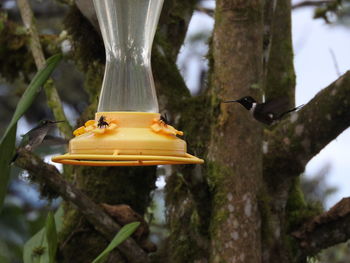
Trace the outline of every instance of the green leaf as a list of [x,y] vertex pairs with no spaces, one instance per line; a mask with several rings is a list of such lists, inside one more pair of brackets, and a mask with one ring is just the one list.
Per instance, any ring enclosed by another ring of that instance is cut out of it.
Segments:
[[[23,263],[46,263],[50,262],[49,250],[50,250],[48,242],[47,233],[46,227],[42,229],[26,242],[23,249]],[[61,205],[55,214],[54,219],[56,226],[56,231],[58,232],[62,229],[63,221],[62,219],[63,215],[63,209]]]
[[24,245],[23,258],[23,262],[26,263],[45,263],[49,262],[49,258],[47,244],[46,235],[45,229],[43,228],[37,233]]
[[10,250],[8,245],[4,240],[0,240],[0,262],[3,263],[10,263],[10,261],[13,257],[12,253],[11,255],[11,250]]
[[45,228],[46,233],[46,237],[48,245],[49,263],[53,263],[55,262],[57,247],[57,242],[58,244],[57,237],[57,233],[55,221],[54,216],[51,211],[50,211],[47,218]]
[[35,76],[22,96],[20,100],[17,105],[16,109],[11,121],[4,134],[0,142],[0,180],[1,184],[0,189],[0,209],[2,207],[10,177],[10,161],[12,160],[15,147],[16,126],[18,121],[22,116],[28,109],[40,91],[42,87],[50,76],[53,71],[62,57],[62,55],[54,55],[47,60],[46,64]]
[[110,252],[124,241],[134,233],[140,224],[140,222],[132,222],[134,223],[130,223],[122,227],[107,247],[92,263],[97,263],[102,262],[103,259],[108,256]]
[[13,125],[11,129],[8,132],[6,137],[1,140],[0,145],[0,183],[0,210],[1,208],[3,203],[6,195],[8,183],[9,183],[10,171],[10,163],[14,153],[16,138],[17,125]]
[[[51,57],[47,60],[45,65],[34,77],[18,103],[16,109],[9,126],[8,129],[18,121],[31,105],[34,100],[40,91],[42,86],[43,86],[50,76],[55,68],[62,58],[62,55],[58,54]],[[6,137],[6,131],[5,134]]]

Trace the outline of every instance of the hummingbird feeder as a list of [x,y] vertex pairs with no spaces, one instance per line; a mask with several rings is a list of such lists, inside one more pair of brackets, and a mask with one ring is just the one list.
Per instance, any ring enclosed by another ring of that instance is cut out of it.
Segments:
[[105,72],[98,107],[98,111],[95,115],[95,120],[89,120],[81,127],[74,131],[75,138],[69,141],[69,153],[53,157],[53,161],[65,164],[97,166],[132,166],[170,164],[201,164],[203,160],[186,153],[186,142],[177,137],[183,133],[168,125],[166,121],[158,112],[158,105],[150,63],[151,48],[163,2],[163,0],[94,0],[95,7],[106,51],[106,61]]

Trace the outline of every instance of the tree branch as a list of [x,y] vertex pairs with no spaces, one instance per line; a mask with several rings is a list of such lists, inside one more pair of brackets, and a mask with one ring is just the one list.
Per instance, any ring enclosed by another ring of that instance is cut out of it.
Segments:
[[208,16],[213,18],[214,14],[214,9],[210,8],[200,7],[202,6],[197,6],[196,9],[198,11],[208,15]]
[[[334,139],[350,126],[350,70],[338,79],[321,91],[305,106],[297,113],[292,114],[290,118],[286,119],[280,123],[271,131],[267,131],[268,145],[268,151],[264,157],[264,172],[281,181],[286,178],[279,178],[281,174],[292,176],[298,176],[304,169],[308,161],[318,153],[330,142]],[[284,168],[289,167],[288,171]]]
[[[31,37],[30,42],[30,48],[36,65],[39,70],[45,65],[45,59],[42,47],[40,42],[39,35],[38,31],[35,24],[35,19],[31,8],[27,0],[17,0],[18,7],[24,24],[28,31]],[[66,139],[72,138],[72,129],[68,122],[63,109],[62,104],[52,79],[49,79],[44,86],[44,88],[47,98],[49,107],[50,107],[57,121],[58,120],[64,120],[65,122],[60,123],[57,125],[62,133],[63,133]]]
[[322,249],[344,242],[350,238],[350,197],[344,198],[330,209],[330,210],[314,218],[310,221],[306,223],[298,230],[293,232],[292,234],[298,241],[303,254],[308,255],[313,255],[317,253]]
[[[86,218],[95,228],[99,232],[108,240],[112,240],[121,227],[109,216],[104,212],[102,208],[89,199],[84,193],[64,180],[55,166],[46,163],[32,153],[22,149],[18,151],[19,156],[16,161],[16,165],[26,170],[31,173],[35,173],[35,175],[40,181],[44,181],[49,188],[61,195],[63,199],[72,203],[73,203]],[[142,250],[132,238],[129,238],[118,247],[118,248],[123,255],[131,262],[136,263],[142,263],[149,262],[147,254]]]

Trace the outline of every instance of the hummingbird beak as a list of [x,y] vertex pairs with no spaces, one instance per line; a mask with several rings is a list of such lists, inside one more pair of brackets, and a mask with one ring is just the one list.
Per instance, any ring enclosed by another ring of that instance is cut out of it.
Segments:
[[56,124],[57,123],[66,122],[63,120],[59,121],[55,121],[51,122]]
[[227,101],[223,101],[223,103],[229,103],[234,102],[238,102],[238,100],[229,100]]

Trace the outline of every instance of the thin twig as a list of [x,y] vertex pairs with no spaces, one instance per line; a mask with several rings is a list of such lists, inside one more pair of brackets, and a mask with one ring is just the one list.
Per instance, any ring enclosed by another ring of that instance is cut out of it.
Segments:
[[[27,0],[17,0],[18,7],[24,24],[28,31],[31,37],[30,42],[30,48],[36,65],[39,70],[45,65],[45,59],[42,47],[40,41],[38,31],[35,24],[35,19],[31,8]],[[68,122],[63,109],[62,104],[52,79],[49,79],[44,86],[44,88],[47,98],[49,107],[50,107],[54,115],[56,120],[63,120],[66,121],[57,125],[65,137],[67,139],[71,138],[72,134],[72,129]]]
[[198,11],[208,15],[208,16],[213,17],[214,15],[214,9],[210,8],[200,7],[202,6],[197,6],[196,9]]
[[340,73],[339,66],[334,52],[330,47],[329,49],[333,62],[337,76],[340,77],[341,75],[341,71]]
[[334,1],[332,0],[322,0],[318,1],[303,1],[293,5],[292,8],[293,9],[295,9],[303,7],[310,7],[314,6],[314,7],[325,5],[330,3]]
[[[106,214],[100,206],[95,203],[82,192],[74,186],[65,181],[55,166],[48,164],[32,153],[23,149],[19,149],[19,156],[16,161],[15,164],[19,167],[26,170],[30,173],[35,173],[35,177],[39,180],[44,181],[49,188],[56,192],[66,201],[70,202],[75,205],[78,210],[83,214],[87,221],[93,225],[97,231],[103,235],[106,239],[111,240],[115,237],[116,232],[120,230],[121,226],[113,220],[110,216]],[[149,262],[148,256],[138,245],[132,238],[128,238],[127,240],[118,246],[119,251],[128,259],[128,262],[137,263],[145,263]]]

